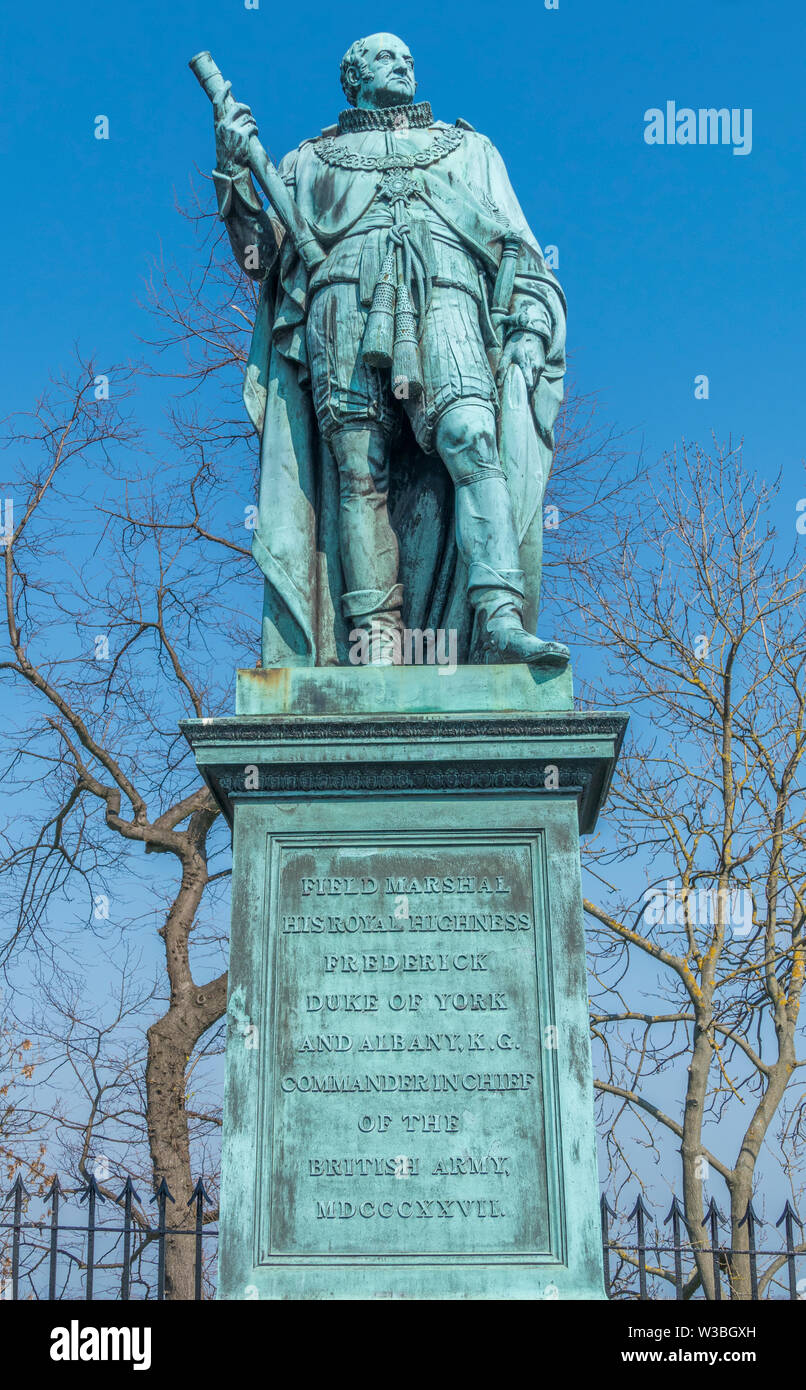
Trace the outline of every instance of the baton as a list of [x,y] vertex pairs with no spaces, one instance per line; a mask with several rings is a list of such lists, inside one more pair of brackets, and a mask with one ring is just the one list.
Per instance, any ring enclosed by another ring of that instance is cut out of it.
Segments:
[[[256,134],[252,134],[249,141],[249,166],[258,183],[286,229],[308,271],[312,272],[325,258],[325,253],[319,244],[309,224],[301,212],[275,167],[269,159]],[[209,51],[202,51],[190,60],[189,66],[212,103],[216,101],[225,85],[223,77]],[[227,101],[235,102],[230,90]]]

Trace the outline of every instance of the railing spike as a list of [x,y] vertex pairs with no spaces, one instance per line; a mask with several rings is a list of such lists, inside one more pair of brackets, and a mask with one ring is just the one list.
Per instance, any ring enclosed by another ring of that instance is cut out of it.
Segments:
[[789,1295],[791,1301],[798,1301],[798,1295],[795,1262],[794,1239],[793,1226],[795,1222],[803,1231],[803,1224],[788,1198],[780,1218],[776,1223],[776,1228],[785,1222],[785,1231],[787,1262],[789,1285]]
[[632,1219],[638,1216],[648,1217],[651,1219],[653,1214],[651,1209],[647,1206],[644,1200],[643,1194],[639,1193],[638,1197],[632,1211],[628,1214],[628,1219]]
[[757,1256],[755,1240],[756,1225],[764,1225],[763,1221],[755,1211],[751,1197],[748,1202],[744,1215],[738,1223],[739,1227],[747,1226],[748,1249],[751,1289],[751,1300],[758,1300],[759,1295],[758,1288]]
[[158,1225],[157,1232],[158,1254],[157,1281],[157,1301],[164,1301],[165,1293],[165,1254],[166,1232],[166,1203],[169,1199],[173,1204],[175,1200],[168,1187],[165,1177],[163,1176],[153,1199],[158,1205]]
[[57,1174],[55,1176],[45,1196],[45,1200],[51,1202],[51,1211],[50,1218],[51,1222],[50,1235],[49,1266],[49,1300],[54,1301],[56,1297],[58,1253],[59,1209],[60,1201],[63,1191]]
[[139,1203],[140,1199],[133,1185],[131,1176],[127,1175],[122,1191],[116,1201],[123,1204],[124,1210],[123,1245],[121,1288],[121,1301],[128,1301],[130,1297],[130,1276],[132,1217],[132,1205],[134,1201]]
[[609,1229],[609,1218],[616,1219],[617,1214],[610,1205],[604,1192],[600,1200],[600,1214],[603,1260],[603,1270],[605,1286],[605,1293],[607,1298],[611,1298],[610,1244]]
[[16,1179],[3,1202],[7,1202],[13,1195],[14,1201],[12,1231],[12,1300],[17,1301],[19,1297],[19,1274],[20,1248],[22,1224],[22,1204],[24,1199],[30,1196],[22,1180],[22,1174],[18,1171]]
[[89,1198],[100,1200],[102,1203],[106,1200],[99,1186],[94,1173],[94,1171],[87,1180],[84,1190],[81,1195],[80,1200],[82,1204]]
[[21,1173],[19,1171],[17,1176],[4,1199],[4,1204],[14,1197],[15,1201],[19,1199],[27,1198],[31,1196],[24,1184]]
[[203,1226],[203,1204],[210,1199],[204,1187],[201,1176],[197,1181],[187,1205],[195,1205],[195,1255],[194,1278],[194,1297],[196,1301],[201,1301],[202,1295],[202,1256]]
[[751,1228],[765,1224],[763,1220],[755,1210],[753,1203],[751,1198],[748,1202],[744,1215],[738,1223],[740,1228],[746,1224]]
[[796,1211],[792,1206],[788,1198],[784,1208],[780,1217],[776,1223],[776,1227],[779,1227],[788,1217],[790,1221],[795,1221],[802,1230],[803,1224]]
[[722,1294],[719,1263],[719,1223],[725,1221],[725,1217],[721,1213],[713,1195],[700,1226],[710,1225],[712,1268],[714,1283],[714,1301],[722,1301]]
[[80,1198],[81,1203],[87,1202],[87,1248],[85,1297],[88,1302],[93,1299],[94,1273],[95,1217],[96,1200],[105,1201],[93,1172],[87,1181]]
[[635,1205],[628,1219],[636,1218],[639,1280],[639,1299],[644,1300],[648,1299],[646,1268],[645,1218],[652,1218],[652,1213],[644,1201],[643,1194],[639,1192]]
[[64,1190],[60,1182],[58,1175],[55,1174],[50,1186],[44,1196],[43,1201],[48,1202],[66,1195]]
[[672,1221],[673,1247],[675,1274],[675,1296],[678,1301],[682,1300],[683,1289],[682,1266],[682,1254],[680,1240],[680,1227],[682,1221],[688,1231],[688,1225],[683,1208],[675,1195],[673,1195],[669,1211],[664,1221],[664,1226]]
[[209,1204],[211,1199],[203,1184],[203,1180],[201,1177],[197,1180],[187,1204],[189,1208],[194,1202],[201,1201]]
[[682,1206],[676,1195],[673,1195],[669,1211],[664,1219],[664,1226],[676,1217],[687,1225],[685,1214]]
[[127,1175],[123,1188],[119,1196],[115,1199],[118,1204],[122,1204],[127,1198],[139,1204],[141,1200],[135,1189],[130,1175]]

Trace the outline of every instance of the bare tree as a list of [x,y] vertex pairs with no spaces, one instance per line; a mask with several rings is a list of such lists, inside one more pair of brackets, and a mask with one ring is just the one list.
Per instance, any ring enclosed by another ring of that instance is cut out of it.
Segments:
[[[797,1050],[806,950],[806,807],[804,800],[806,669],[806,565],[796,549],[785,556],[768,519],[772,488],[748,476],[739,449],[683,448],[652,478],[644,504],[618,522],[609,550],[577,559],[574,595],[603,672],[587,693],[598,702],[629,709],[634,726],[611,794],[606,826],[588,862],[608,892],[585,904],[594,945],[594,1030],[604,1071],[595,1084],[609,1103],[603,1124],[612,1166],[632,1169],[617,1122],[628,1113],[642,1124],[645,1144],[655,1145],[663,1134],[680,1143],[684,1208],[696,1262],[688,1285],[713,1297],[713,1275],[704,1220],[703,1181],[716,1173],[728,1187],[732,1247],[740,1253],[729,1272],[734,1297],[750,1297],[746,1208],[754,1192],[762,1146],[775,1140],[792,1183],[804,1140],[803,1056]],[[679,1102],[663,1107],[656,1097],[671,1069],[680,1079]],[[619,865],[619,888],[609,883]]]
[[[7,889],[16,899],[15,928],[5,950],[24,943],[53,945],[59,934],[51,908],[82,883],[90,929],[101,930],[117,900],[122,921],[121,876],[140,872],[131,851],[171,856],[175,881],[158,930],[164,946],[164,1008],[148,1027],[145,1072],[145,1113],[154,1180],[165,1179],[176,1201],[169,1214],[173,1225],[183,1224],[192,1185],[186,1082],[189,1059],[225,1009],[226,977],[220,955],[216,974],[207,974],[202,949],[192,962],[191,940],[205,891],[228,872],[223,834],[218,851],[222,867],[210,868],[219,811],[200,780],[176,728],[178,717],[215,712],[225,702],[227,682],[216,681],[215,636],[226,628],[229,659],[236,655],[227,608],[235,599],[219,564],[199,574],[186,528],[168,529],[161,524],[171,512],[174,481],[162,461],[151,474],[139,455],[134,472],[122,473],[124,451],[137,441],[122,407],[127,374],[121,370],[99,374],[91,363],[82,363],[73,381],[64,378],[38,402],[29,420],[12,423],[8,440],[23,457],[14,490],[14,526],[5,546],[5,612],[8,655],[0,671],[27,692],[25,737],[10,738],[8,777],[46,809],[15,818],[5,829]],[[172,1297],[192,1297],[192,1251],[178,1238],[167,1241],[167,1289]],[[106,399],[98,377],[110,381],[117,400]]]

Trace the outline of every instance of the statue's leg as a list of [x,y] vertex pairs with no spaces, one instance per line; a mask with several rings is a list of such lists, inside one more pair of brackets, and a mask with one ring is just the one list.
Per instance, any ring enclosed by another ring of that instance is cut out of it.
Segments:
[[498,454],[496,420],[497,393],[487,356],[477,303],[472,294],[453,285],[435,285],[419,342],[424,384],[421,395],[405,405],[419,444],[427,452],[438,452],[450,474],[455,487],[457,544],[468,568],[468,596],[475,613],[478,639],[486,660],[554,666],[566,665],[569,650],[560,643],[542,641],[523,628],[524,581],[512,501]]
[[366,635],[359,643],[351,639],[352,653],[359,653],[362,663],[399,664],[402,652],[401,587],[399,583],[398,543],[388,515],[389,464],[391,440],[399,424],[399,410],[391,394],[387,374],[365,364],[360,353],[367,316],[355,282],[338,282],[321,287],[311,299],[307,327],[307,343],[313,398],[319,426],[337,465],[339,477],[339,544],[346,589],[341,602],[350,629]]
[[434,433],[434,445],[451,476],[455,487],[457,543],[468,568],[468,594],[477,616],[482,649],[487,661],[522,662],[537,666],[564,666],[569,658],[568,648],[561,643],[541,640],[523,628],[524,574],[520,567],[519,547],[508,486],[498,457],[494,409],[484,400],[462,400],[447,408],[438,419]]
[[398,541],[389,519],[388,504],[390,441],[388,431],[372,426],[338,428],[330,437],[329,446],[338,466],[340,490],[339,527],[341,556],[346,588],[343,598],[344,615],[353,629],[368,634],[363,645],[365,664],[399,664],[401,660],[402,621],[401,617],[402,587],[398,582],[399,566]]

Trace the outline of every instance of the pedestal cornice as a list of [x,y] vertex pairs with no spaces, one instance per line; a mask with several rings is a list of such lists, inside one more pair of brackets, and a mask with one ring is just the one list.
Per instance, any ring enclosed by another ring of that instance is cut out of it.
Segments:
[[270,713],[184,721],[181,725],[208,785],[231,824],[234,802],[305,795],[382,795],[522,793],[576,798],[580,833],[591,833],[605,798],[627,724],[627,716],[619,712],[561,710],[540,712],[511,708],[499,712],[492,710],[407,713],[371,711],[314,714]]

